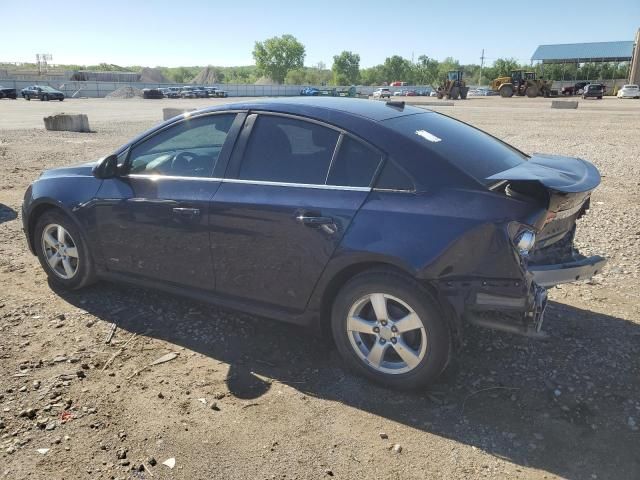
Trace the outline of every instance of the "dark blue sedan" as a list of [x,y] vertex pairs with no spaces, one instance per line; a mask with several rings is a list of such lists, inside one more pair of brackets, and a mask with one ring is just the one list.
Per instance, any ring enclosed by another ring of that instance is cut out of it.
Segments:
[[530,156],[477,129],[447,116],[398,103],[336,98],[298,98],[223,105],[185,114],[158,125],[99,161],[47,171],[28,188],[23,203],[23,221],[28,244],[54,284],[74,290],[100,279],[128,282],[223,305],[255,314],[311,327],[331,335],[346,362],[357,371],[392,388],[420,388],[437,379],[461,343],[466,323],[535,336],[540,334],[546,302],[546,286],[588,278],[604,266],[603,257],[582,257],[573,247],[576,220],[588,210],[590,193],[601,181],[597,169],[585,160],[554,156]]

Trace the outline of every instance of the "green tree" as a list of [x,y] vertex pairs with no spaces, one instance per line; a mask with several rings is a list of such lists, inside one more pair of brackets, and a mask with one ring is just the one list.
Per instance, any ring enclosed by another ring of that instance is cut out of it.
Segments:
[[494,61],[493,68],[493,73],[495,76],[495,78],[502,76],[511,76],[511,71],[520,69],[521,67],[517,60],[513,58],[509,58],[503,59],[504,58],[499,58]]
[[439,83],[439,62],[425,55],[420,55],[417,62],[413,67],[414,72],[413,79],[417,85],[429,85],[436,89]]
[[410,61],[398,55],[394,55],[394,56],[386,58],[382,68],[387,82],[402,81],[412,83],[412,65]]
[[342,53],[333,57],[334,62],[332,67],[333,77],[333,81],[335,85],[350,85],[358,83],[360,74],[359,67],[360,57],[358,54],[347,51],[343,51]]
[[360,70],[360,76],[362,85],[381,85],[386,82],[382,64],[368,68]]
[[302,68],[305,55],[305,47],[292,35],[286,34],[279,37],[273,37],[261,42],[256,42],[253,52],[253,56],[259,71],[272,79],[278,83],[283,83],[289,71]]

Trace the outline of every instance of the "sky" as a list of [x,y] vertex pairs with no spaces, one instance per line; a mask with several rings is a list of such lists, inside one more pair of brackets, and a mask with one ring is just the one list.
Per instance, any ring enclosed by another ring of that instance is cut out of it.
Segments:
[[397,54],[409,59],[424,55],[441,60],[450,55],[464,64],[479,63],[482,49],[489,64],[497,58],[512,57],[527,63],[538,44],[633,40],[640,25],[640,0],[619,0],[609,3],[598,0],[565,0],[561,2],[534,2],[535,8],[530,8],[521,3],[459,0],[382,2],[349,0],[293,1],[268,1],[242,0],[235,2],[198,0],[180,1],[66,0],[59,2],[32,0],[28,2],[30,12],[49,12],[44,14],[24,14],[24,3],[11,0],[0,0],[0,62],[34,62],[36,53],[51,53],[55,64],[97,64],[102,62],[120,65],[165,66],[185,66],[204,65],[233,66],[253,64],[252,52],[255,42],[287,33],[294,35],[306,48],[305,65],[310,66],[323,62],[330,68],[334,56],[345,49],[360,54],[362,68],[382,63],[386,57]]

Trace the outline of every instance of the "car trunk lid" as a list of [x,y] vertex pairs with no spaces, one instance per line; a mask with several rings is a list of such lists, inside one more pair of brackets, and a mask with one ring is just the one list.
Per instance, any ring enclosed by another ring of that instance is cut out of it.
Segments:
[[514,167],[498,173],[487,179],[491,181],[507,181],[505,192],[511,196],[537,198],[548,212],[546,219],[542,225],[536,225],[539,229],[535,250],[540,250],[561,240],[574,231],[576,220],[585,213],[589,206],[591,192],[599,185],[601,178],[597,168],[589,162],[581,159],[561,156],[535,154],[528,160]]

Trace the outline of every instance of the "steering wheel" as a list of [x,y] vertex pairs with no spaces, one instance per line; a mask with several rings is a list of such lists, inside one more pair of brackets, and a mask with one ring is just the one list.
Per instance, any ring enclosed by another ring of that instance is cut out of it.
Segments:
[[194,169],[192,163],[198,156],[190,151],[184,151],[177,154],[173,159],[171,163],[171,168],[172,172],[187,172]]

